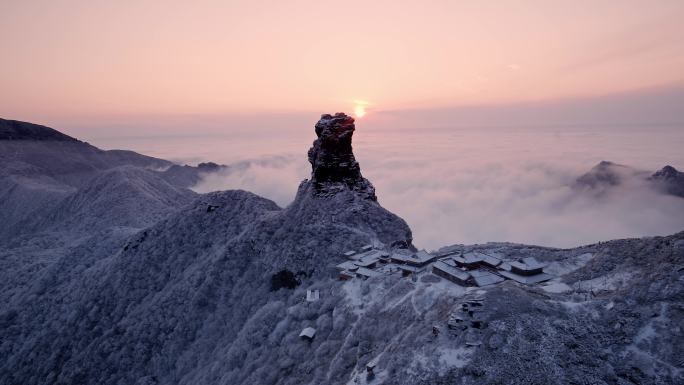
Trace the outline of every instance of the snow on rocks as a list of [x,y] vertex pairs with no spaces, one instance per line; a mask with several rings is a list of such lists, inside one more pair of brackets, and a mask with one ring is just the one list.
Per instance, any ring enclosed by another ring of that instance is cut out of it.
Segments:
[[552,280],[540,286],[543,290],[549,293],[565,293],[572,292],[573,288],[557,279]]
[[377,200],[374,187],[368,180],[362,177],[359,165],[354,156],[352,149],[352,137],[355,130],[354,119],[343,113],[336,113],[335,115],[323,114],[315,126],[315,130],[317,137],[308,153],[308,159],[312,166],[311,183],[314,187],[314,194],[321,196],[333,195],[344,189],[350,189],[362,196],[373,201]]

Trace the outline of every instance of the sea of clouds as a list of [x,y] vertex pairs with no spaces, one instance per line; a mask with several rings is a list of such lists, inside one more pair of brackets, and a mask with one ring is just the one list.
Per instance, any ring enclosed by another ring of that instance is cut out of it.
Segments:
[[[561,247],[568,247],[617,238],[664,235],[684,230],[684,199],[661,194],[647,186],[641,178],[629,177],[623,184],[600,195],[571,188],[577,178],[602,160],[623,164],[651,173],[668,164],[684,171],[684,109],[680,106],[684,96],[684,84],[610,95],[508,105],[417,110],[379,111],[369,105],[369,114],[358,120],[353,146],[364,176],[374,183],[380,204],[406,220],[412,229],[416,246],[434,249],[448,244],[505,241]],[[245,189],[269,198],[284,207],[293,200],[299,181],[309,177],[310,168],[305,155],[315,137],[313,126],[318,118],[318,113],[260,113],[224,116],[191,116],[166,120],[156,117],[143,120],[137,118],[114,126],[110,121],[93,130],[91,121],[70,133],[87,139],[92,132],[109,133],[109,137],[91,138],[100,147],[130,149],[149,155],[191,164],[208,161],[237,166],[222,174],[209,175],[194,188],[200,192],[228,189]]]
[[[655,135],[653,129],[602,127],[560,127],[548,129],[532,129],[487,127],[448,129],[356,130],[354,149],[363,173],[375,186],[381,204],[407,221],[413,231],[416,246],[432,249],[455,243],[481,243],[493,241],[505,241],[561,247],[571,247],[616,238],[664,235],[684,230],[684,199],[661,194],[650,187],[639,177],[627,178],[623,184],[600,195],[571,188],[575,179],[600,161],[605,159],[653,172],[666,164],[681,165],[683,157],[675,149],[682,142],[678,129],[667,129]],[[306,159],[306,150],[314,134],[297,132],[269,142],[257,135],[261,150],[271,148],[259,157],[249,158],[240,148],[255,149],[253,144],[233,144],[241,162],[224,173],[209,175],[194,189],[199,192],[240,188],[265,196],[284,206],[291,202],[299,182],[309,176],[310,166]]]

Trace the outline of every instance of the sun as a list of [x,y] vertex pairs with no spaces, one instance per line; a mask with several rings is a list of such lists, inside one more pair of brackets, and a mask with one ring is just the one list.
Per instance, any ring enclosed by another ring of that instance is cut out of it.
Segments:
[[356,104],[354,108],[354,113],[357,118],[359,118],[363,117],[366,113],[366,106],[362,104]]

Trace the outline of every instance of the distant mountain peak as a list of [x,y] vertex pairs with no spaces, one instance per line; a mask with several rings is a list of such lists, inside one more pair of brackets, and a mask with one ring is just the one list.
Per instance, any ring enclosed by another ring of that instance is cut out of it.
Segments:
[[338,111],[335,115],[323,114],[315,126],[317,138],[308,152],[308,159],[312,166],[311,182],[314,187],[314,191],[316,195],[324,196],[333,195],[341,189],[348,188],[372,200],[377,200],[374,187],[367,179],[363,178],[359,165],[355,158],[352,148],[352,137],[355,130],[354,118]]
[[602,169],[613,168],[627,170],[633,170],[632,167],[623,164],[612,162],[613,161],[602,160],[591,169],[595,170],[599,170]]
[[212,172],[217,171],[221,168],[227,166],[223,165],[220,165],[213,162],[204,162],[198,164],[197,167],[200,171],[208,172]]
[[599,194],[603,194],[613,187],[623,184],[623,182],[629,179],[633,179],[640,180],[647,183],[652,187],[663,193],[684,198],[684,172],[681,172],[668,164],[661,169],[652,174],[624,165],[603,160],[593,167],[586,173],[576,179],[572,187],[584,190],[590,190]]
[[648,179],[652,182],[662,191],[668,194],[684,198],[684,172],[681,172],[669,165],[668,165],[651,175]]
[[59,141],[78,142],[78,140],[49,127],[21,121],[12,120],[8,120],[0,118],[0,140],[23,140],[46,141]]
[[663,178],[667,179],[674,178],[678,177],[681,173],[675,168],[669,165],[666,165],[660,170],[654,173],[652,177],[657,179],[659,178]]
[[630,174],[636,171],[627,166],[603,160],[597,164],[588,172],[578,178],[575,183],[575,187],[590,188],[603,188],[620,184],[626,174]]

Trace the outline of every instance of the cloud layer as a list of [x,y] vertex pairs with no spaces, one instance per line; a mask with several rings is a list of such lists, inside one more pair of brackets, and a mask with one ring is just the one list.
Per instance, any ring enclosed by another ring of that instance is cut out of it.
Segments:
[[[658,194],[635,177],[600,196],[574,190],[570,187],[576,178],[604,158],[652,170],[664,166],[660,158],[675,157],[664,144],[644,141],[649,133],[606,132],[597,129],[568,131],[538,130],[487,129],[483,130],[435,130],[423,132],[417,130],[360,132],[355,137],[355,150],[364,174],[376,187],[380,203],[406,220],[412,228],[417,246],[435,249],[448,244],[506,241],[565,247],[624,237],[668,234],[684,229],[684,199]],[[307,177],[310,169],[303,153],[296,151],[283,156],[266,156],[244,164],[235,172],[209,176],[195,188],[202,192],[220,189],[241,188],[275,200],[282,207],[293,199],[299,181]],[[667,135],[660,133],[656,141],[668,141]],[[645,151],[628,151],[639,144]],[[659,152],[649,148],[660,146],[665,150]]]

